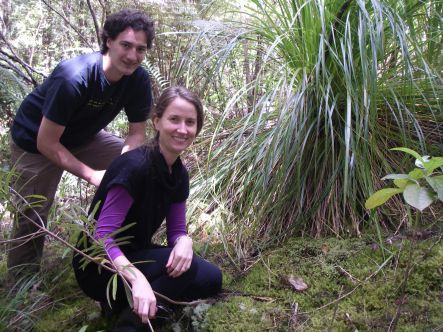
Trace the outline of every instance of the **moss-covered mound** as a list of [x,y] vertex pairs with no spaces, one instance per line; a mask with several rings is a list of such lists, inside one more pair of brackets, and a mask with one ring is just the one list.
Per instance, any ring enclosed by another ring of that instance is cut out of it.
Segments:
[[[209,310],[206,319],[206,328],[211,331],[222,331],[230,328],[234,331],[289,330],[317,331],[330,329],[335,331],[356,330],[377,330],[384,331],[395,327],[399,330],[423,331],[441,327],[443,307],[442,288],[443,247],[438,237],[422,241],[412,241],[402,238],[383,248],[370,240],[354,239],[349,240],[327,239],[318,240],[294,238],[278,249],[261,254],[256,263],[243,278],[236,278],[227,286],[236,296],[216,304]],[[305,290],[297,290],[289,281],[298,278],[309,287]]]
[[[343,240],[332,238],[327,239],[293,238],[279,248],[257,254],[247,267],[240,271],[224,258],[224,252],[216,252],[212,246],[208,258],[221,264],[224,274],[224,292],[214,301],[193,307],[178,308],[163,324],[155,324],[155,331],[318,331],[322,330],[343,331],[384,331],[388,330],[409,331],[424,331],[437,330],[442,327],[443,297],[443,245],[437,235],[424,240],[410,239],[400,236],[389,240],[382,246],[369,238]],[[78,289],[67,258],[54,266],[54,259],[46,262],[53,267],[42,278],[41,290],[34,291],[30,288],[8,294],[8,290],[2,287],[0,305],[0,326],[7,330],[62,331],[110,331],[114,321],[100,317],[100,310],[94,302],[86,298]],[[24,318],[17,320],[17,312]]]

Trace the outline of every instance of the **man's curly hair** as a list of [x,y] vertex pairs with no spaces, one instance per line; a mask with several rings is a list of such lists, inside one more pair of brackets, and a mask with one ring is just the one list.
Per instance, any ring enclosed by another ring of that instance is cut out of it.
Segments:
[[109,38],[113,40],[123,31],[129,27],[136,31],[144,31],[147,38],[147,49],[151,48],[155,34],[153,21],[146,15],[140,11],[129,9],[125,9],[108,16],[101,33],[101,53],[104,54],[109,50],[106,44],[108,39]]

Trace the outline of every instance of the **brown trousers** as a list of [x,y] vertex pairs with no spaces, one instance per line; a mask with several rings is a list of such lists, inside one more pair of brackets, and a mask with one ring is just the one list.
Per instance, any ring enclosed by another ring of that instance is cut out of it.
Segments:
[[[9,248],[7,265],[10,273],[19,276],[25,274],[39,272],[44,244],[44,234],[40,233],[38,227],[33,224],[31,220],[40,224],[47,225],[47,218],[62,175],[64,171],[41,154],[28,153],[16,145],[11,138],[10,143],[13,167],[19,176],[13,185],[13,189],[29,203],[36,203],[33,209],[24,207],[22,211],[16,214],[12,235],[12,241]],[[98,170],[106,169],[111,162],[120,154],[124,143],[123,139],[102,130],[94,138],[91,142],[70,150],[75,157],[92,168]],[[18,198],[18,202],[23,205],[23,200]],[[32,197],[32,195],[38,195],[43,197]]]

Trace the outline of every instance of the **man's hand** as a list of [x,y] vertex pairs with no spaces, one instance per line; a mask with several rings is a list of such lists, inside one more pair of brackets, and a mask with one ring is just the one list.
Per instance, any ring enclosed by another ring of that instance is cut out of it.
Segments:
[[172,250],[166,265],[167,271],[169,276],[174,278],[179,276],[185,272],[190,268],[192,261],[193,254],[192,243],[192,239],[186,236],[179,237]]
[[104,175],[106,171],[107,170],[102,170],[98,171],[93,171],[92,175],[88,182],[93,185],[97,187],[99,186]]
[[146,134],[145,136],[146,126],[146,121],[142,121],[144,122],[130,123],[129,124],[128,131],[128,135],[124,143],[123,150],[122,148],[122,153],[124,153],[131,150],[136,148],[141,145],[145,142]]

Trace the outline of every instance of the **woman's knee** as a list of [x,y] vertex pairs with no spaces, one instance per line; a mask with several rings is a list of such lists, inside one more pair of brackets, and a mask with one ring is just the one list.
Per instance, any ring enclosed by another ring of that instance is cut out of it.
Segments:
[[196,264],[198,267],[198,272],[195,279],[194,286],[195,288],[199,288],[205,293],[205,297],[210,296],[217,294],[221,290],[222,286],[222,273],[220,269],[215,265],[205,260],[200,258]]
[[220,269],[216,266],[211,264],[212,265],[211,272],[207,275],[210,280],[211,287],[211,291],[213,295],[218,293],[221,291],[222,285],[222,273]]

